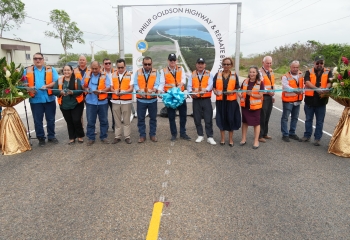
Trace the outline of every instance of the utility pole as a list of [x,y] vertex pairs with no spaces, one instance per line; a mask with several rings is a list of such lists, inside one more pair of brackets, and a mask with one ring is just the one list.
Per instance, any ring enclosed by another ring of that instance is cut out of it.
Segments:
[[118,6],[118,26],[119,44],[119,52],[120,58],[125,58],[124,45],[124,36],[123,19],[123,6]]
[[91,58],[92,56],[91,61],[94,61],[94,52],[93,45],[93,41],[90,42],[91,48]]

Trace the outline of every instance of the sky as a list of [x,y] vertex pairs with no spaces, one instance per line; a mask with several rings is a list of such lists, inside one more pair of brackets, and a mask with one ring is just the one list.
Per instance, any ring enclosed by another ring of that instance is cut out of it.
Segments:
[[[242,0],[242,18],[240,49],[244,57],[273,50],[276,47],[298,42],[304,43],[311,39],[326,44],[337,43],[349,43],[350,37],[350,2],[346,0],[336,0],[332,1],[320,0]],[[114,0],[59,0],[52,0],[48,1],[40,0],[22,0],[25,4],[25,10],[28,17],[19,28],[3,33],[4,38],[19,38],[25,41],[41,43],[42,53],[59,54],[64,52],[61,44],[58,39],[49,38],[44,35],[44,30],[54,30],[45,22],[49,22],[49,14],[51,10],[56,9],[65,10],[71,18],[84,33],[85,44],[74,43],[73,48],[67,52],[80,53],[91,53],[91,43],[95,53],[102,50],[106,50],[110,53],[119,52],[117,10],[117,5],[174,4],[197,4],[214,3],[214,0],[179,0],[175,1],[165,0],[132,0],[128,1]],[[124,11],[124,41],[126,53],[131,53],[133,48],[131,26],[131,8],[127,7]],[[229,55],[234,54],[236,39],[236,5],[232,4],[230,10],[230,16],[223,16],[230,24]],[[232,3],[232,1],[219,0],[220,3]]]

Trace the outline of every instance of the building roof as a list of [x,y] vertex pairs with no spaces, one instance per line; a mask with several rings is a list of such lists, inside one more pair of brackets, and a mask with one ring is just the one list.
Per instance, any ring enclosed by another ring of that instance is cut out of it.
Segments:
[[37,44],[41,45],[41,43],[32,42],[20,40],[7,38],[0,37],[0,39],[5,39],[19,42],[23,42],[28,43]]

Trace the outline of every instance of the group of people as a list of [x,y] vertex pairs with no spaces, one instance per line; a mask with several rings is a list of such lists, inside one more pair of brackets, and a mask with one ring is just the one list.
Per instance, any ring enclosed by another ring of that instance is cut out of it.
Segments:
[[[117,144],[123,140],[128,144],[132,144],[131,135],[130,118],[132,110],[132,94],[136,93],[137,103],[137,123],[139,135],[138,143],[143,143],[147,140],[146,127],[146,111],[149,116],[149,139],[154,142],[159,141],[156,134],[157,126],[157,97],[161,98],[170,88],[177,87],[183,92],[187,83],[187,91],[193,100],[192,106],[194,121],[197,133],[196,143],[204,141],[203,118],[206,137],[209,144],[216,145],[213,135],[213,111],[211,97],[213,92],[216,97],[216,123],[220,131],[220,145],[225,145],[225,130],[229,133],[229,146],[234,147],[233,135],[235,130],[242,128],[241,146],[246,145],[248,126],[254,126],[254,139],[252,149],[258,149],[260,141],[264,143],[273,137],[268,135],[268,127],[275,96],[275,78],[272,68],[272,58],[268,56],[264,57],[261,69],[254,65],[249,68],[248,77],[240,84],[239,78],[233,70],[233,60],[228,57],[222,60],[222,70],[215,74],[206,69],[206,63],[204,58],[197,58],[196,67],[186,82],[185,70],[177,62],[177,56],[173,53],[169,54],[166,67],[159,71],[152,67],[152,57],[143,57],[142,68],[138,69],[133,75],[126,70],[126,64],[124,59],[117,59],[116,64],[116,69],[113,69],[111,60],[107,58],[103,60],[102,67],[99,62],[93,61],[88,69],[85,56],[80,56],[76,70],[67,64],[63,69],[63,76],[59,77],[55,68],[44,65],[44,59],[42,53],[36,53],[33,58],[35,64],[26,68],[24,74],[28,81],[28,90],[31,97],[29,101],[33,115],[36,134],[40,147],[46,144],[43,123],[44,114],[47,122],[47,142],[58,143],[55,134],[56,97],[63,116],[67,124],[69,140],[68,144],[84,143],[85,134],[83,116],[84,106],[86,106],[86,133],[88,147],[96,142],[96,121],[98,116],[100,128],[99,137],[102,143],[109,144]],[[299,69],[299,62],[295,60],[290,65],[290,70],[282,78],[282,91],[283,110],[281,121],[282,140],[288,142],[293,139],[305,142],[310,140],[312,133],[312,125],[314,116],[316,116],[316,129],[314,135],[314,144],[319,147],[328,98],[323,96],[330,87],[332,72],[324,66],[324,56],[316,56],[313,68],[303,74]],[[178,108],[180,121],[180,138],[190,141],[192,139],[186,134],[187,104],[185,99]],[[300,108],[303,97],[305,102],[304,108],[306,117],[304,137],[300,138],[295,134]],[[176,141],[178,134],[175,118],[176,110],[171,108],[167,108],[171,136],[170,141]],[[115,136],[111,143],[108,139],[108,107],[110,107],[113,121],[112,127]],[[288,131],[288,120],[291,114],[290,127]]]

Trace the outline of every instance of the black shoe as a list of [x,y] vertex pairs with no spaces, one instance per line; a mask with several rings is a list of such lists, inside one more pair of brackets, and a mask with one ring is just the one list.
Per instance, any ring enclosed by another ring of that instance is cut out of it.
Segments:
[[182,139],[190,141],[192,139],[186,134],[180,136]]
[[294,140],[298,140],[297,141],[300,139],[298,136],[294,134],[295,135],[289,135],[289,138]]
[[289,136],[284,136],[283,135],[282,140],[286,142],[290,142]]
[[172,135],[171,140],[172,141],[176,141],[176,135]]
[[58,144],[58,140],[55,138],[51,138],[53,139],[48,139],[48,142],[56,144]]
[[45,147],[46,141],[45,143],[45,138],[38,138],[39,142],[39,146],[43,147],[44,145]]

